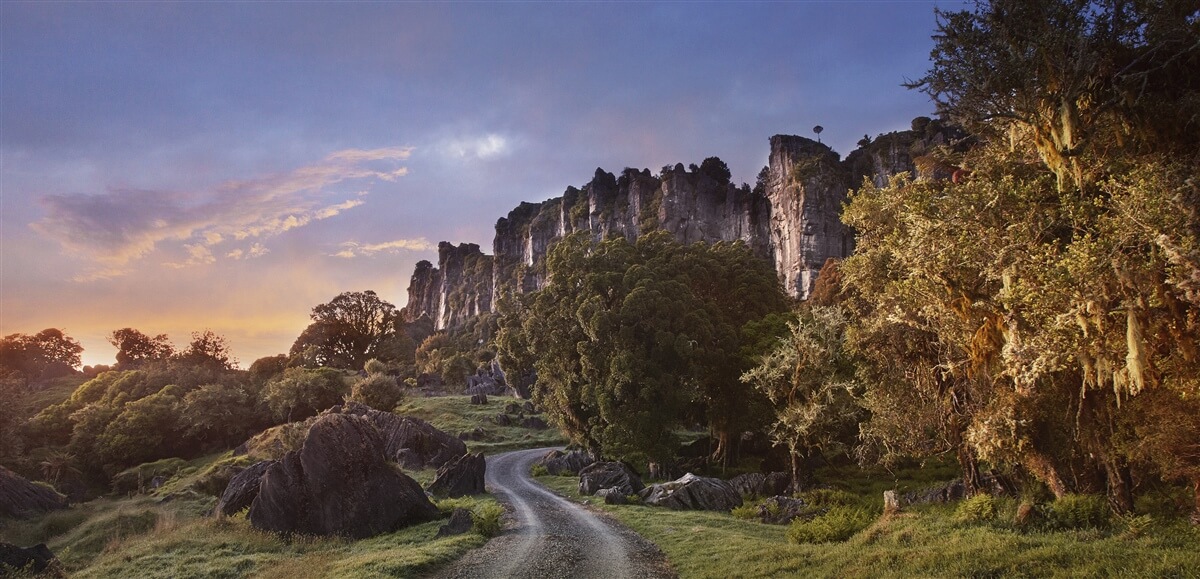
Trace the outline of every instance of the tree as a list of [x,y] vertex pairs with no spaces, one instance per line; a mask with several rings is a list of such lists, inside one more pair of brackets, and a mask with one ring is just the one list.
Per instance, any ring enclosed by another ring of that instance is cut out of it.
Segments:
[[169,359],[174,353],[174,348],[166,334],[161,334],[151,337],[135,329],[127,327],[113,331],[108,338],[108,342],[118,349],[116,360],[119,369],[132,369],[149,362],[159,361]]
[[84,349],[79,342],[68,336],[61,329],[49,328],[32,335],[12,334],[0,339],[0,374],[10,374],[16,377],[26,386],[33,381],[72,371],[80,365],[80,356]]
[[329,302],[314,307],[310,316],[313,321],[296,340],[291,349],[292,357],[311,355],[313,364],[348,369],[359,369],[368,358],[378,358],[382,360],[401,359],[413,345],[397,335],[397,311],[394,305],[379,298],[375,292],[369,290],[362,292],[347,292],[340,294]]
[[225,337],[206,329],[201,332],[191,332],[192,339],[187,348],[176,356],[177,360],[189,364],[201,366],[208,366],[221,369],[233,369],[237,364],[237,360],[232,357],[228,342]]
[[702,162],[699,168],[700,172],[710,177],[722,185],[726,185],[730,184],[732,175],[726,163],[718,157],[708,157]]
[[847,317],[842,308],[817,306],[802,313],[797,321],[788,324],[790,332],[777,342],[775,348],[762,358],[760,363],[741,377],[742,381],[752,384],[769,398],[774,408],[776,417],[771,429],[772,439],[788,448],[791,456],[793,485],[798,488],[804,474],[801,470],[802,461],[816,451],[828,454],[847,453],[857,439],[859,423],[866,417],[856,398],[862,388],[855,381],[856,361],[845,345]]
[[359,402],[378,410],[386,412],[391,412],[403,398],[403,393],[395,378],[378,373],[369,375],[358,380],[353,384],[348,400]]
[[264,389],[263,398],[277,420],[288,422],[304,419],[341,402],[348,389],[340,371],[329,368],[312,369],[302,368],[288,368],[284,373],[271,380]]

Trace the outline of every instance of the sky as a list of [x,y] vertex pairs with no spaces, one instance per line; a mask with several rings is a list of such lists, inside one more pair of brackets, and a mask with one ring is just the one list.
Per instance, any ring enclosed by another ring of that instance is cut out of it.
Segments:
[[812,126],[823,125],[822,140],[844,156],[862,136],[906,129],[912,118],[934,110],[926,95],[900,87],[928,70],[936,7],[957,8],[961,3],[921,1],[754,2],[352,2],[3,2],[0,6],[0,336],[60,327],[84,345],[84,364],[112,364],[115,352],[105,336],[127,326],[186,345],[191,332],[209,329],[225,336],[244,368],[259,357],[285,352],[308,323],[311,309],[345,291],[372,290],[400,308],[416,261],[436,261],[438,241],[478,243],[489,254],[496,221],[522,201],[542,201],[588,181],[596,169],[649,168],[719,156],[730,166],[735,182],[754,182],[774,133],[813,136]]

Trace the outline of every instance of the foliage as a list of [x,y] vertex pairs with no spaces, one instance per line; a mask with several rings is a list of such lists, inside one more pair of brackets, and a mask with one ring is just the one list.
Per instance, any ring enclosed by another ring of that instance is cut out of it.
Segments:
[[397,331],[398,314],[394,305],[382,299],[372,290],[360,292],[343,292],[327,303],[315,306],[310,315],[312,322],[293,343],[290,355],[306,366],[321,366],[357,370],[370,358],[389,360],[401,358],[415,347],[406,333]]
[[33,335],[19,334],[11,334],[0,339],[0,378],[8,377],[19,379],[24,386],[34,381],[45,378],[52,378],[72,371],[80,365],[80,355],[84,348],[75,340],[56,328],[48,328]]
[[265,384],[267,381],[284,372],[288,366],[289,359],[288,355],[280,354],[279,355],[263,357],[256,360],[252,363],[248,371],[253,380],[260,384]]
[[188,365],[197,366],[209,365],[221,369],[232,369],[236,367],[238,362],[232,356],[228,342],[226,338],[209,330],[205,330],[191,333],[192,340],[186,348],[174,356],[181,362]]
[[1111,512],[1104,497],[1095,495],[1087,495],[1067,494],[1048,504],[1045,511],[1046,519],[1051,527],[1058,530],[1088,529],[1107,528],[1110,522]]
[[965,523],[986,523],[995,520],[997,516],[997,508],[996,499],[990,495],[986,494],[979,494],[972,497],[967,498],[960,502],[955,509],[954,518]]
[[494,502],[480,505],[472,510],[473,527],[473,531],[484,537],[490,538],[496,536],[502,530],[503,524],[502,518],[505,512],[504,508],[500,505]]
[[371,374],[356,381],[353,385],[348,399],[359,402],[376,409],[386,412],[391,412],[403,397],[403,392],[395,378],[382,374]]
[[[534,398],[574,442],[631,460],[669,460],[677,444],[674,428],[690,419],[705,417],[720,431],[727,432],[738,426],[749,390],[737,384],[741,330],[748,321],[783,308],[782,294],[768,265],[755,260],[742,244],[682,245],[663,231],[640,237],[634,244],[621,237],[597,243],[585,235],[572,235],[557,242],[547,259],[551,283],[531,297],[503,299],[498,344],[500,360],[522,369],[531,363],[537,374]],[[753,306],[737,296],[751,294],[762,296]]]
[[263,396],[264,400],[276,419],[286,422],[293,422],[316,414],[341,402],[348,390],[342,372],[332,368],[323,368],[313,369],[294,367],[268,382],[264,389]]
[[719,157],[708,157],[702,162],[699,168],[699,172],[710,177],[719,184],[726,186],[730,184],[732,175],[727,165]]
[[174,354],[174,348],[165,334],[159,334],[153,337],[147,335],[135,329],[127,327],[112,332],[107,339],[109,343],[118,349],[115,357],[118,367],[122,369],[133,369],[146,363],[166,360]]
[[798,518],[791,523],[787,531],[789,541],[800,544],[839,542],[845,541],[871,524],[873,518],[869,512],[858,507],[834,506],[825,513],[810,519]]

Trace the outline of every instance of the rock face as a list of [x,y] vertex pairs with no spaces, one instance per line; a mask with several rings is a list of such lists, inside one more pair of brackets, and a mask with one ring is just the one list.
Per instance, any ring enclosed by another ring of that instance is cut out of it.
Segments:
[[697,510],[728,511],[743,504],[741,497],[735,488],[727,482],[719,479],[696,476],[688,472],[682,477],[673,481],[651,485],[638,493],[645,504],[665,507],[676,510]]
[[769,524],[787,524],[798,517],[812,518],[818,515],[821,511],[811,510],[803,500],[781,496],[774,496],[760,503],[757,509],[756,516],[763,522]]
[[567,452],[551,450],[534,464],[544,466],[549,474],[555,475],[566,474],[578,475],[581,470],[597,461],[596,457],[588,452],[577,450]]
[[553,242],[572,233],[585,230],[596,240],[619,235],[631,240],[650,231],[665,230],[684,243],[742,240],[757,255],[772,262],[789,295],[806,299],[825,260],[847,256],[853,249],[853,235],[839,220],[847,191],[860,185],[865,178],[880,185],[899,172],[946,179],[957,169],[933,158],[935,149],[960,147],[966,136],[960,131],[923,117],[914,120],[913,129],[867,139],[843,161],[829,147],[804,137],[784,135],[771,136],[768,163],[759,187],[736,187],[725,177],[681,164],[665,167],[655,176],[647,169],[625,169],[618,176],[598,168],[590,181],[581,187],[568,187],[562,196],[539,203],[522,203],[496,222],[491,256],[482,254],[477,245],[440,243],[438,266],[419,261],[410,282],[408,304],[401,313],[410,323],[426,315],[438,329],[453,327],[479,313],[488,312],[504,287],[527,293],[542,288],[547,280],[545,259]]
[[267,460],[258,462],[242,470],[231,478],[225,490],[222,494],[214,510],[215,513],[226,516],[230,516],[250,507],[259,492],[259,486],[262,478],[269,468],[279,462],[274,460]]
[[387,462],[384,455],[385,446],[379,432],[365,416],[331,413],[320,416],[311,427],[300,450],[290,452],[279,462],[269,466],[261,479],[258,495],[251,506],[248,518],[256,528],[275,532],[355,538],[364,538],[395,530],[408,525],[436,519],[438,510],[426,497],[419,484]]
[[783,494],[790,483],[790,474],[781,472],[773,472],[768,474],[756,473],[748,473],[732,477],[728,482],[743,496],[768,497]]
[[391,413],[378,411],[360,403],[350,402],[342,406],[330,409],[327,413],[334,414],[338,413],[360,416],[368,420],[379,432],[383,440],[386,456],[408,469],[420,469],[428,466],[439,467],[456,458],[467,454],[467,448],[463,441],[434,427],[426,421],[413,417],[401,417]]
[[429,492],[437,496],[443,496],[452,498],[485,493],[484,483],[486,468],[486,462],[483,454],[467,454],[445,464],[439,468],[435,479],[428,488]]
[[33,483],[4,467],[0,467],[0,517],[19,518],[26,518],[54,510],[68,507],[67,498],[48,487]]
[[596,462],[582,469],[579,473],[580,478],[579,489],[580,494],[589,496],[595,494],[602,489],[616,488],[622,495],[629,495],[640,491],[644,488],[640,477],[624,463],[616,462]]
[[45,544],[39,544],[33,547],[23,548],[12,544],[0,542],[0,576],[7,576],[10,571],[28,571],[34,573],[42,573],[56,561],[55,557]]

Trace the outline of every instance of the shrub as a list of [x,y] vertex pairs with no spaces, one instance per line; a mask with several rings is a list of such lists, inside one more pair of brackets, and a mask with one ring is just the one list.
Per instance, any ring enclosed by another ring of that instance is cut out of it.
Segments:
[[986,523],[995,520],[997,516],[997,505],[996,501],[992,496],[985,494],[978,494],[978,495],[968,498],[960,502],[955,510],[954,517],[957,521],[964,523]]
[[267,385],[263,394],[267,404],[278,420],[289,422],[304,419],[341,402],[346,390],[341,372],[330,368],[311,369],[301,368],[288,368],[284,373],[272,379]]
[[378,373],[373,373],[368,376],[359,380],[353,385],[349,399],[355,401],[360,402],[380,411],[391,412],[403,397],[402,391],[395,379],[384,374]]
[[1059,530],[1082,529],[1095,529],[1107,527],[1109,523],[1110,511],[1105,498],[1097,495],[1080,495],[1068,494],[1047,505],[1046,518],[1051,527]]
[[803,497],[806,503],[813,507],[857,506],[862,504],[862,498],[856,495],[846,491],[834,489],[816,489],[803,493]]
[[531,475],[535,477],[546,476],[550,474],[546,466],[542,464],[534,464],[531,469]]
[[738,519],[747,520],[752,520],[757,519],[758,506],[754,504],[746,503],[741,506],[733,508],[731,511],[731,515]]
[[503,507],[496,503],[487,503],[474,509],[472,514],[473,522],[473,530],[482,536],[490,538],[498,534],[502,528],[502,517],[505,511]]
[[872,516],[862,508],[846,506],[833,506],[829,511],[822,515],[809,520],[798,518],[793,521],[787,532],[788,539],[793,543],[804,544],[834,542],[841,542],[848,539],[856,533],[865,528],[872,522]]
[[368,360],[364,365],[364,371],[370,375],[379,374],[385,374],[387,371],[387,365],[383,362],[375,358],[373,358]]

